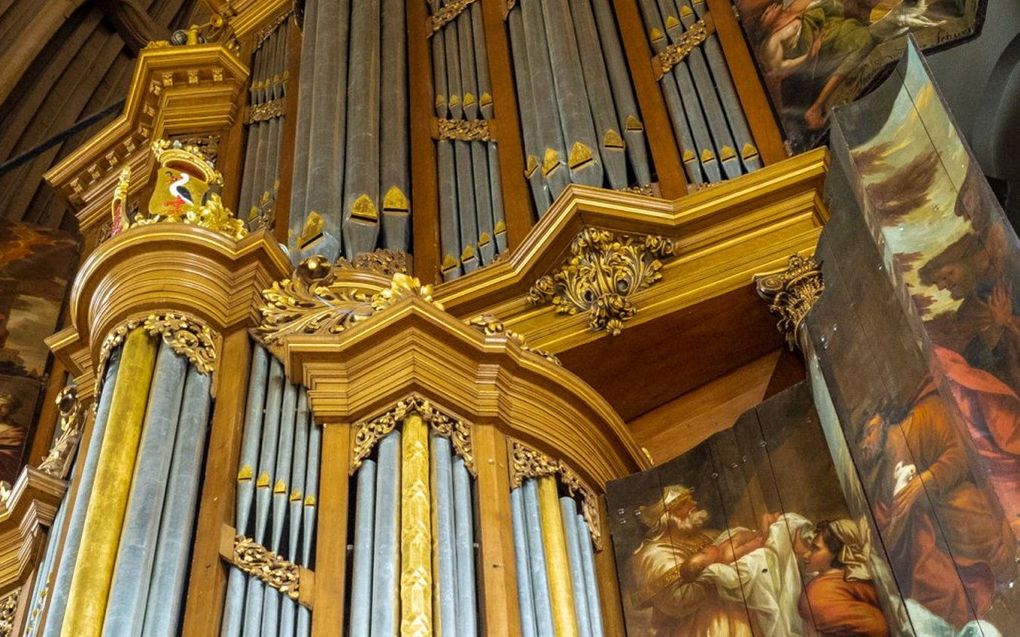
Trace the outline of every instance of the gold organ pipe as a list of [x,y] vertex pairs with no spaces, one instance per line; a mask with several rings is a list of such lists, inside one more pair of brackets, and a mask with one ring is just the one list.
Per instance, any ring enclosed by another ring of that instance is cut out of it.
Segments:
[[432,555],[430,489],[430,463],[428,443],[429,429],[419,414],[408,415],[403,423],[402,438],[401,482],[401,569],[400,582],[401,614],[400,631],[401,637],[432,636]]
[[81,538],[82,547],[72,580],[61,635],[65,637],[86,637],[99,636],[102,629],[121,532],[155,363],[157,341],[139,327],[127,335],[114,388],[106,431],[102,440],[93,442],[102,445],[95,475],[92,497],[88,505]]
[[558,491],[555,478],[546,476],[537,478],[537,486],[540,516],[554,627],[556,637],[578,637],[579,633],[575,611],[566,544],[566,536],[562,520]]

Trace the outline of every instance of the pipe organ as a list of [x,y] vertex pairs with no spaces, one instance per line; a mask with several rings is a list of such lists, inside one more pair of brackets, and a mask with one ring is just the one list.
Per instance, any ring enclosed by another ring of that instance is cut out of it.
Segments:
[[[0,593],[17,589],[15,623],[29,636],[172,635],[279,636],[498,635],[596,637],[625,634],[604,496],[606,483],[652,465],[614,405],[579,376],[576,352],[658,319],[697,321],[713,298],[738,294],[751,275],[812,246],[826,214],[818,194],[827,165],[824,151],[788,158],[737,23],[724,0],[432,0],[403,3],[392,0],[209,0],[222,18],[141,51],[123,114],[46,176],[75,209],[85,242],[63,329],[48,340],[79,400],[55,440],[49,461],[22,474],[0,516]],[[34,530],[25,558],[5,571],[4,525]]]

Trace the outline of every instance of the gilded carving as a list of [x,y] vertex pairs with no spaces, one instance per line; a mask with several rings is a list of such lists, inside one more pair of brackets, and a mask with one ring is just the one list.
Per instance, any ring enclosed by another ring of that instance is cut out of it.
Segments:
[[370,454],[378,442],[396,428],[409,414],[418,414],[431,430],[449,439],[456,453],[463,458],[465,466],[472,475],[476,475],[476,470],[472,447],[470,426],[460,420],[441,411],[430,401],[416,394],[412,394],[398,402],[392,409],[381,415],[361,422],[355,425],[355,437],[352,453],[350,472],[353,474]]
[[18,604],[20,589],[15,589],[0,599],[0,637],[11,637],[13,633]]
[[660,236],[639,236],[619,235],[607,230],[586,227],[570,245],[571,257],[556,273],[539,278],[529,290],[528,299],[533,304],[552,303],[558,313],[574,315],[582,311],[588,312],[591,330],[604,330],[613,335],[620,334],[624,322],[636,314],[637,308],[632,299],[633,294],[648,287],[661,279],[661,259],[673,255],[675,248],[673,240]]
[[56,478],[64,479],[69,471],[74,452],[80,439],[84,426],[86,409],[79,399],[76,385],[69,385],[60,391],[55,401],[59,411],[59,435],[52,445],[47,455],[38,466],[39,471]]
[[522,350],[533,353],[557,365],[562,366],[562,364],[554,354],[540,349],[530,347],[527,343],[524,335],[506,328],[502,321],[492,315],[480,315],[470,319],[467,324],[474,327],[486,335],[504,335],[510,340],[518,344]]
[[237,535],[234,542],[232,563],[245,573],[256,577],[268,585],[295,600],[299,599],[300,581],[300,570],[298,566],[254,541],[241,535]]
[[222,177],[210,161],[204,157],[198,147],[183,144],[178,140],[172,141],[161,139],[152,143],[151,147],[158,163],[156,182],[147,210],[140,212],[133,221],[132,227],[167,222],[195,225],[226,234],[237,241],[248,234],[242,221],[234,217],[232,212],[223,205],[220,195],[214,189],[223,184]]
[[428,18],[426,26],[428,30],[427,37],[431,37],[476,1],[474,0],[454,0],[447,3]]
[[653,63],[659,79],[666,74],[676,65],[682,62],[694,49],[702,44],[714,31],[704,20],[699,20],[682,33],[678,42],[671,44],[666,47],[653,58]]
[[781,271],[766,273],[754,277],[758,294],[769,303],[770,312],[779,317],[778,328],[784,335],[791,350],[797,346],[797,331],[801,323],[824,289],[824,283],[820,266],[813,258],[795,254],[790,256],[787,268]]
[[[146,330],[150,335],[159,336],[178,354],[185,357],[201,374],[210,374],[215,372],[217,357],[216,337],[209,327],[199,320],[180,312],[153,313],[144,318],[127,320],[112,330],[102,342],[97,365],[95,395],[100,396],[107,362],[114,349],[123,343],[128,333],[139,327]],[[98,399],[93,404],[93,410],[98,407]]]
[[512,488],[519,488],[525,479],[552,476],[556,476],[571,495],[580,499],[582,513],[589,528],[596,550],[602,550],[601,523],[597,505],[597,498],[593,489],[589,486],[569,467],[561,461],[555,459],[516,440],[511,439],[511,458],[510,481]]
[[250,124],[284,116],[286,112],[286,101],[284,97],[252,106],[246,121]]
[[260,48],[267,39],[271,36],[273,32],[291,16],[293,12],[293,7],[281,14],[271,22],[257,31],[255,37],[255,48]]
[[386,249],[377,249],[370,252],[363,252],[358,254],[350,261],[342,257],[336,261],[336,268],[368,271],[382,276],[391,277],[398,273],[408,273],[408,256],[406,252]]
[[432,299],[432,286],[422,285],[419,280],[401,272],[393,273],[389,288],[373,293],[336,282],[336,274],[343,269],[351,269],[352,265],[346,262],[335,267],[321,256],[312,256],[301,263],[290,278],[272,282],[272,286],[261,293],[265,302],[261,307],[262,321],[253,332],[268,345],[280,344],[290,334],[339,334],[357,322],[366,319],[409,296],[418,296],[442,309],[442,304]]
[[443,140],[474,141],[480,141],[487,142],[493,140],[488,120],[468,120],[436,119],[436,123],[438,139]]
[[432,580],[431,565],[432,551],[429,478],[430,472],[428,441],[428,429],[420,415],[412,413],[404,422],[402,439],[401,484],[400,585],[400,637],[420,636],[425,637],[432,635]]

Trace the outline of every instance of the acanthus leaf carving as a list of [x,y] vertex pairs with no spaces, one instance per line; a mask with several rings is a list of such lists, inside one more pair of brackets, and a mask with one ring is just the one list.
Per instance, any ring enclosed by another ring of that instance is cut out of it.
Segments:
[[291,562],[251,539],[237,534],[234,542],[232,563],[243,572],[257,578],[278,591],[286,595],[291,599],[298,600],[300,592],[300,569],[297,564]]
[[72,384],[65,387],[59,392],[55,401],[59,411],[59,435],[52,445],[47,455],[38,466],[39,471],[56,478],[63,479],[67,476],[75,450],[78,445],[83,431],[87,409],[79,399],[76,386]]
[[618,235],[608,230],[587,227],[572,242],[570,248],[571,257],[553,274],[540,277],[529,290],[528,301],[534,304],[552,303],[558,313],[573,315],[585,310],[588,314],[590,328],[595,331],[605,330],[612,335],[619,334],[625,322],[638,312],[631,296],[662,279],[662,259],[674,255],[675,245],[672,239],[655,235],[640,236]]
[[788,265],[784,270],[757,275],[754,278],[759,296],[769,302],[769,310],[779,318],[777,329],[784,334],[791,351],[797,346],[797,330],[809,311],[824,289],[824,283],[820,266],[812,257],[805,257],[795,254],[789,257]]
[[516,343],[523,350],[537,355],[559,366],[563,366],[557,357],[553,354],[544,350],[533,348],[528,344],[524,335],[505,327],[504,323],[496,317],[488,314],[484,314],[471,318],[468,322],[469,325],[477,329],[486,335],[504,335],[510,340]]

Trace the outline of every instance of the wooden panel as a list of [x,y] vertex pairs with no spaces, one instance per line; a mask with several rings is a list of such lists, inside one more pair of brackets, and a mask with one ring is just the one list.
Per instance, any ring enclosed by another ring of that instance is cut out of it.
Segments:
[[347,564],[347,532],[349,524],[349,475],[352,428],[346,425],[328,424],[322,426],[322,445],[319,481],[319,492],[315,549],[315,583],[312,619],[312,637],[344,637],[344,607]]
[[409,76],[409,108],[413,250],[413,273],[427,283],[437,283],[441,280],[439,263],[440,255],[437,169],[435,144],[431,137],[431,122],[434,113],[430,45],[426,36],[427,2],[412,1],[407,3],[407,21],[408,53],[411,59],[417,62]]
[[198,637],[208,635],[211,628],[220,626],[228,570],[219,555],[220,536],[223,524],[233,524],[236,477],[250,363],[251,344],[246,330],[238,330],[225,337],[216,376],[215,394],[217,398],[212,418],[190,572],[182,635]]

